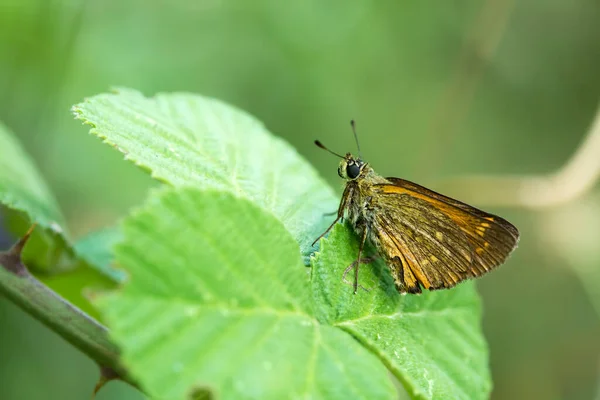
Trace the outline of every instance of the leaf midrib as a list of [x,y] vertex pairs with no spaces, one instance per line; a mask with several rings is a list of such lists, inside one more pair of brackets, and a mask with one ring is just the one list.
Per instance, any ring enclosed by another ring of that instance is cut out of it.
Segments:
[[302,317],[310,320],[312,324],[319,324],[315,317],[307,313],[303,313],[295,310],[287,310],[265,307],[248,307],[248,308],[232,306],[226,303],[218,304],[203,303],[203,300],[199,298],[197,302],[181,297],[174,297],[152,293],[147,293],[139,294],[126,293],[125,295],[131,299],[138,299],[140,302],[145,300],[168,303],[169,305],[178,304],[188,309],[191,307],[197,308],[199,312],[204,310],[209,311],[216,311],[227,314],[250,316],[263,315],[277,316],[282,318],[287,317]]
[[440,310],[401,311],[390,314],[376,314],[364,315],[362,317],[335,322],[332,326],[339,326],[354,325],[363,321],[379,319],[387,319],[398,320],[404,317],[415,317],[419,318],[440,317],[450,317],[460,315],[466,313],[471,314],[473,310],[467,307],[457,307],[453,308],[447,308]]

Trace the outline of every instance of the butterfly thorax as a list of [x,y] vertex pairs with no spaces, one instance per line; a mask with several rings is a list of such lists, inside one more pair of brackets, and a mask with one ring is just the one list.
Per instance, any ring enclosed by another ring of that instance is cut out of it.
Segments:
[[355,157],[348,153],[345,158],[341,161],[338,169],[338,173],[342,178],[346,179],[346,186],[343,197],[345,203],[344,207],[346,216],[354,228],[356,232],[360,234],[365,229],[369,227],[372,222],[373,212],[373,191],[374,185],[388,183],[388,180],[379,175],[371,168],[369,164]]

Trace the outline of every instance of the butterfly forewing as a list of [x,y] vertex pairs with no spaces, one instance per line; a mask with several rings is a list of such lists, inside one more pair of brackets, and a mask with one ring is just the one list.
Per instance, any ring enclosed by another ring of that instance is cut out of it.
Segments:
[[[424,200],[403,194],[379,196],[377,204],[382,212],[376,215],[372,229],[382,243],[381,250],[384,254],[393,273],[404,279],[397,280],[396,285],[400,291],[419,292],[420,288],[416,283],[412,283],[411,274],[426,289],[448,288],[473,275],[470,270],[474,254],[468,238],[450,218],[441,212],[428,206]],[[390,214],[384,211],[391,206],[396,211]]]
[[390,184],[377,184],[373,186],[375,207],[377,211],[371,227],[376,241],[380,242],[378,247],[385,257],[395,277],[397,287],[402,292],[417,293],[421,291],[419,285],[430,290],[452,287],[464,279],[479,276],[503,263],[518,242],[518,231],[509,223],[501,218],[485,212],[405,180],[394,178],[387,178]]

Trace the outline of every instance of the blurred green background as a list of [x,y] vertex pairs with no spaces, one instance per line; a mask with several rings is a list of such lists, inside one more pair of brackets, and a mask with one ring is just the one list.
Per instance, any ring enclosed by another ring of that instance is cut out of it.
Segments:
[[[82,99],[117,86],[133,87],[149,95],[162,91],[188,91],[216,97],[248,110],[299,150],[335,187],[342,187],[336,172],[337,160],[311,144],[316,137],[338,152],[355,150],[348,121],[356,118],[364,157],[383,175],[407,178],[435,188],[437,181],[465,174],[518,174],[548,173],[560,167],[578,147],[594,117],[600,95],[600,1],[594,0],[360,1],[167,0],[84,1],[0,0],[0,119],[15,132],[34,159],[56,195],[75,238],[113,223],[143,199],[152,183],[147,175],[124,161],[122,156],[86,133],[89,129],[74,121],[68,108]],[[600,231],[589,226],[600,217],[597,189],[581,201],[547,211],[487,208],[506,217],[523,231],[520,247],[507,265],[478,282],[484,303],[484,330],[490,346],[495,399],[599,399],[600,333],[600,281],[579,272],[600,270]],[[98,375],[94,363],[0,297],[0,399],[87,399]],[[98,399],[143,399],[139,393],[123,384],[111,383],[99,393]]]

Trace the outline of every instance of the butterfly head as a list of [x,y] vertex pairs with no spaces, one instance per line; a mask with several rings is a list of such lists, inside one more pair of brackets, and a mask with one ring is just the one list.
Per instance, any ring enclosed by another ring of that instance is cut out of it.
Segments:
[[351,154],[347,153],[340,163],[338,167],[338,175],[342,178],[348,180],[355,180],[359,178],[363,172],[367,164],[360,159],[355,157]]
[[317,146],[342,159],[338,167],[338,175],[343,179],[350,181],[356,181],[360,176],[364,177],[371,170],[368,166],[368,164],[361,160],[359,144],[354,121],[352,119],[351,124],[356,143],[359,156],[355,157],[350,153],[348,153],[344,156],[333,151],[324,146],[320,141],[316,140],[315,143]]

